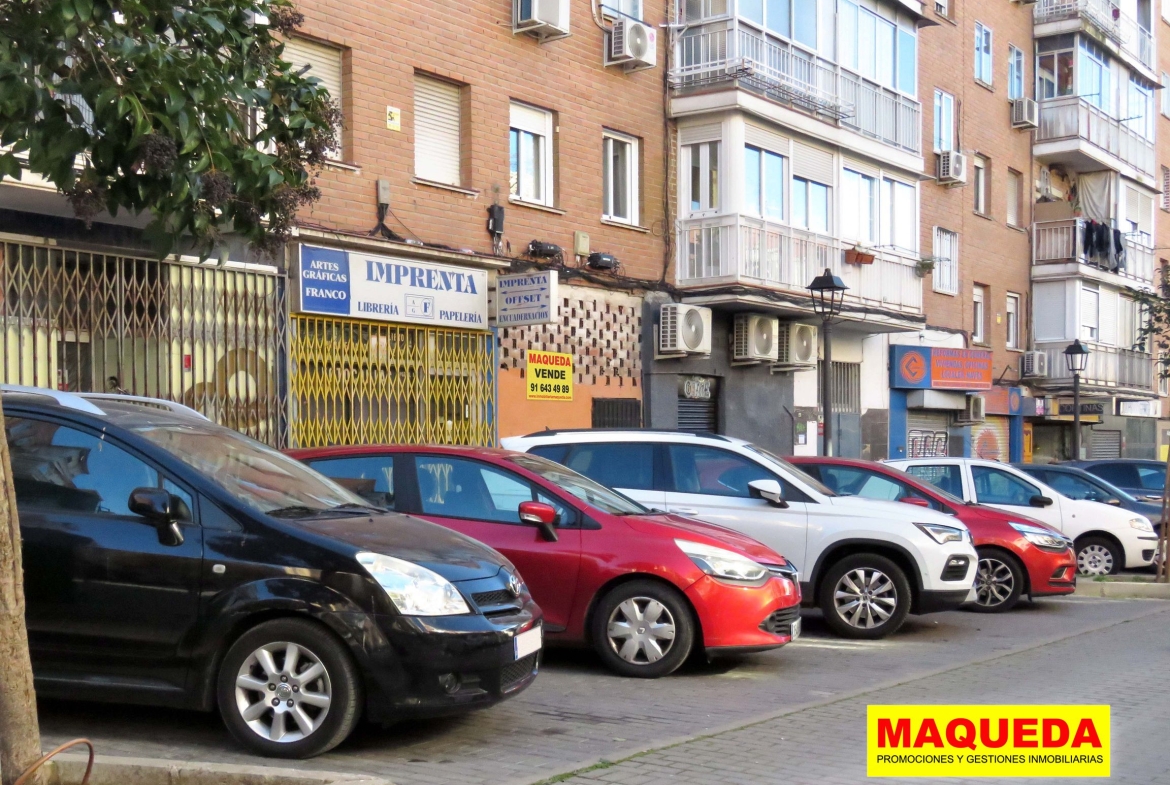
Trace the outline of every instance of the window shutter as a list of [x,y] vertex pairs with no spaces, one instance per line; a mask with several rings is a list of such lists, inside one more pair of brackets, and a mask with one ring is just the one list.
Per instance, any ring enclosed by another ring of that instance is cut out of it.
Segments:
[[1118,296],[1116,292],[1104,290],[1100,292],[1099,338],[1102,343],[1109,346],[1118,346]]
[[793,142],[793,175],[831,186],[834,184],[833,171],[833,156],[831,152],[807,145],[800,142]]
[[1099,334],[1099,294],[1098,290],[1086,287],[1082,287],[1080,296],[1081,316],[1081,326],[1097,329]]
[[685,145],[703,142],[720,140],[722,135],[722,123],[709,123],[700,125],[693,125],[680,128],[679,133],[679,140],[681,145]]
[[1161,209],[1170,211],[1170,168],[1163,166],[1161,169],[1162,176],[1161,197]]
[[[340,107],[344,106],[342,67],[342,49],[330,45],[294,37],[286,41],[282,58],[291,64],[295,72],[307,66],[304,76],[317,78],[336,104]],[[328,155],[332,158],[341,158],[341,149],[331,151]]]
[[786,156],[790,155],[789,148],[789,141],[787,137],[764,128],[748,123],[745,127],[745,143]]
[[1126,219],[1139,224],[1138,216],[1140,215],[1140,193],[1135,189],[1130,187],[1126,187],[1126,198],[1125,203]]
[[1153,200],[1151,196],[1139,192],[1138,217],[1137,223],[1141,232],[1152,236],[1153,232],[1151,224],[1151,216],[1153,204]]
[[415,121],[414,125],[415,173],[421,179],[457,186],[461,185],[461,157],[460,144],[461,122],[461,92],[458,86],[447,82],[416,74],[415,79]]
[[510,124],[512,128],[525,131],[547,138],[551,135],[551,115],[546,111],[512,102],[510,112]]
[[1009,172],[1008,179],[1007,206],[1007,221],[1010,226],[1020,226],[1019,216],[1020,188],[1020,175],[1015,172]]

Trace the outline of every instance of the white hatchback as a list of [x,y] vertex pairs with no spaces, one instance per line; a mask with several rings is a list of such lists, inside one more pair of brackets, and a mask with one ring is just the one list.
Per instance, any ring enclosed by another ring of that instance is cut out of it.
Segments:
[[716,435],[673,432],[596,430],[592,431],[549,431],[501,440],[505,448],[537,454],[563,464],[654,509],[699,519],[744,533],[779,552],[802,568],[804,603],[821,607],[828,625],[844,637],[879,638],[898,630],[907,615],[953,609],[964,602],[974,581],[977,559],[967,527],[951,516],[907,504],[839,496],[785,460],[743,440]]
[[1152,563],[1158,540],[1150,520],[1140,514],[1097,502],[1070,498],[1012,466],[990,460],[954,458],[931,458],[889,461],[889,465],[903,470],[971,503],[984,504],[1037,519],[1056,528],[1073,540],[1079,572],[1083,575],[1100,575],[1114,573],[1124,568],[1144,567]]

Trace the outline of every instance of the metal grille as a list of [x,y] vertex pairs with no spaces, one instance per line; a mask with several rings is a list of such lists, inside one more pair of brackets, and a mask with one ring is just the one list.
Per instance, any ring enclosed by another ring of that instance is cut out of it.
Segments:
[[505,666],[502,670],[500,676],[500,689],[506,689],[528,677],[535,669],[537,665],[538,653],[533,653]]
[[1120,458],[1122,439],[1120,430],[1092,430],[1090,434],[1089,459],[1101,459]]
[[642,424],[641,407],[641,400],[633,398],[601,399],[595,398],[592,402],[592,428],[640,428]]
[[800,618],[800,609],[798,605],[793,607],[777,610],[767,617],[760,625],[760,629],[775,635],[790,635],[792,625],[796,620]]
[[4,336],[0,344],[0,378],[5,382],[77,392],[120,391],[182,402],[218,422],[273,445],[286,446],[288,421],[282,386],[286,332],[285,279],[281,273],[161,261],[42,245],[6,243],[0,245],[0,279]]
[[831,382],[830,386],[833,404],[833,410],[834,414],[851,413],[860,413],[860,363],[831,362]]
[[457,329],[442,329],[293,314],[290,344],[291,357],[290,396],[295,410],[292,419],[292,443],[298,447],[376,443],[494,445],[495,441],[495,391],[493,334]]

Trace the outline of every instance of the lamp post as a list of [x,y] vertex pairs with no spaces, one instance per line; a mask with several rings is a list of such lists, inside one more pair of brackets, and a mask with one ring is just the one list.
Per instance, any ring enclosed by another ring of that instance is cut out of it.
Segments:
[[1080,374],[1085,371],[1090,350],[1077,339],[1063,351],[1068,371],[1073,374],[1073,406],[1074,422],[1073,445],[1073,460],[1080,460],[1081,425],[1080,420]]
[[840,313],[844,294],[848,287],[826,267],[823,274],[816,277],[808,286],[813,302],[814,312],[822,318],[823,357],[819,384],[823,422],[822,455],[833,456],[832,433],[832,409],[830,385],[831,375],[831,319]]

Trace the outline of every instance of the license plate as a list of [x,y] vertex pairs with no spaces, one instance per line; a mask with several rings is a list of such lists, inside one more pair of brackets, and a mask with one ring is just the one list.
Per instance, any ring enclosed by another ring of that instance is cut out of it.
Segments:
[[801,619],[797,618],[791,625],[791,640],[796,640],[800,636],[801,632]]
[[538,626],[525,632],[519,634],[514,637],[515,659],[518,660],[540,650],[542,646],[542,627]]

